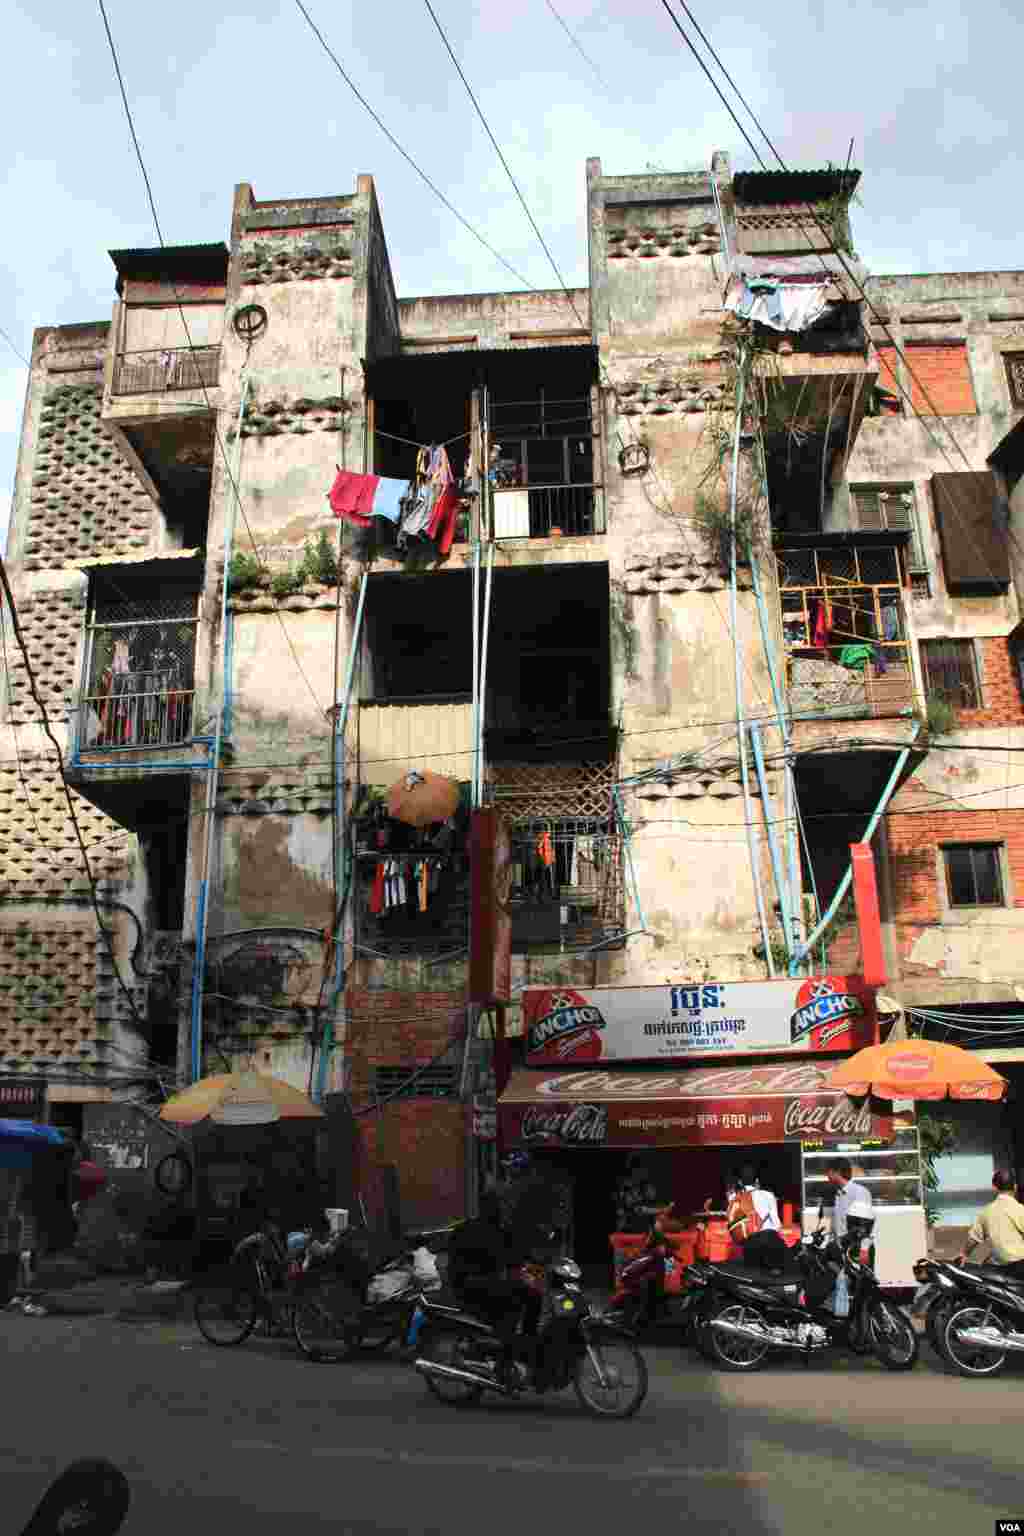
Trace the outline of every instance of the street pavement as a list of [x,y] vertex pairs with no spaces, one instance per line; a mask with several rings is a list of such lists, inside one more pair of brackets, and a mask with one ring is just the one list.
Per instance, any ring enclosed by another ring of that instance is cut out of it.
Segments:
[[584,1417],[572,1394],[453,1410],[433,1400],[419,1376],[393,1359],[366,1358],[348,1366],[316,1366],[301,1359],[289,1342],[254,1339],[237,1350],[214,1350],[186,1323],[132,1325],[108,1317],[38,1318],[0,1314],[4,1433],[0,1438],[1,1536],[18,1536],[49,1480],[76,1456],[106,1456],[122,1468],[134,1493],[122,1536],[205,1536],[209,1533],[327,1531],[353,1536],[444,1532],[446,1536],[631,1536],[647,1520],[657,1532],[819,1535],[895,1536],[920,1531],[990,1536],[997,1518],[1024,1517],[1019,1449],[1024,1369],[991,1381],[967,1381],[945,1373],[923,1344],[915,1372],[892,1374],[873,1361],[786,1363],[749,1377],[724,1376],[665,1342],[647,1348],[651,1393],[637,1416],[623,1424]]

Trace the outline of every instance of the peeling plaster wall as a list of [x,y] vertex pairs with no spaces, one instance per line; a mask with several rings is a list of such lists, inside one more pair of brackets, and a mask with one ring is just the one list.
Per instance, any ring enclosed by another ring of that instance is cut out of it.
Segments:
[[215,890],[210,920],[211,933],[265,926],[291,926],[321,929],[330,923],[332,912],[332,874],[331,827],[329,815],[301,814],[249,814],[223,819],[221,877]]

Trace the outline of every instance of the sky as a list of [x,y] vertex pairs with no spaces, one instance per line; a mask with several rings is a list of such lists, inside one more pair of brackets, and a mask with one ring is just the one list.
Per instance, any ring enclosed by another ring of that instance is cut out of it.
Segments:
[[[857,251],[873,273],[1005,269],[1024,266],[1019,207],[1024,155],[1008,109],[1017,98],[1023,25],[1006,2],[964,9],[945,0],[900,9],[864,0],[852,12],[811,0],[776,8],[741,0],[713,8],[694,0],[690,7],[787,165],[813,167],[852,160],[864,174],[853,226]],[[168,11],[105,0],[164,236],[169,244],[227,240],[234,185],[248,180],[259,199],[351,193],[360,172],[374,175],[399,296],[503,290],[517,285],[495,258],[456,222],[382,134],[320,48],[294,0],[176,0]],[[657,0],[431,0],[567,283],[586,281],[585,162],[599,156],[606,175],[706,168],[715,149],[730,152],[734,170],[755,168],[756,161]],[[109,318],[115,290],[109,249],[158,244],[118,91],[98,3],[12,0],[3,28],[8,66],[0,106],[0,162],[3,168],[0,328],[26,358],[35,327]],[[343,0],[306,0],[308,10],[365,98],[453,205],[537,288],[558,284],[421,0],[385,5]],[[0,336],[0,550],[6,533],[26,380],[26,369]],[[766,160],[770,154],[741,107],[737,113]]]

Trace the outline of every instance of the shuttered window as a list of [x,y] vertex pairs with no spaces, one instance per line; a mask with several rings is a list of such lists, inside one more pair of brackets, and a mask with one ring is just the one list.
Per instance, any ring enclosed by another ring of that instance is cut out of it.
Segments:
[[932,477],[933,496],[947,586],[952,590],[959,588],[1006,588],[1010,580],[1008,545],[1008,509],[1000,496],[994,475],[989,471],[971,471],[959,473],[935,473]]
[[926,694],[939,696],[956,709],[977,709],[982,706],[973,643],[969,640],[945,639],[933,639],[920,641],[920,651]]
[[908,485],[889,485],[877,487],[853,487],[852,493],[856,515],[857,529],[862,530],[907,530],[911,534],[907,549],[910,570],[914,572],[926,572],[928,567],[921,538],[913,487]]
[[378,1099],[399,1098],[453,1099],[458,1097],[460,1070],[456,1065],[439,1065],[420,1067],[413,1065],[376,1066],[373,1076],[373,1087],[375,1095]]

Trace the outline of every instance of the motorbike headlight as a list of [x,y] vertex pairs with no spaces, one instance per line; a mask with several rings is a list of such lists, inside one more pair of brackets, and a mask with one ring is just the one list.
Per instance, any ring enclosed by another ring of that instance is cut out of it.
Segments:
[[576,1310],[576,1304],[575,1300],[568,1296],[562,1296],[559,1301],[559,1310],[563,1313],[570,1313]]

